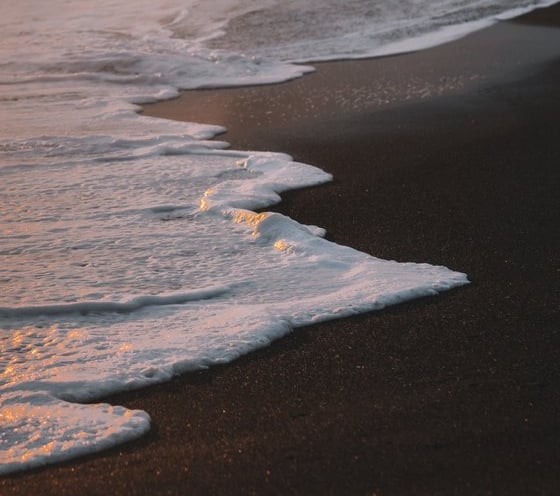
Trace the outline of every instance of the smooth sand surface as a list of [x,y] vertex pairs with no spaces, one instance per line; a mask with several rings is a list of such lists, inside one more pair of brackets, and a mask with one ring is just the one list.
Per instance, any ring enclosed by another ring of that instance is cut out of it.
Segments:
[[560,494],[560,255],[560,5],[512,22],[503,23],[450,44],[414,54],[375,60],[320,64],[316,73],[286,84],[265,87],[187,93],[179,99],[145,108],[147,114],[225,125],[231,130],[222,137],[235,148],[283,151],[334,174],[333,184],[286,194],[276,209],[304,223],[326,227],[330,239],[383,258],[445,265],[468,274],[472,285],[446,294],[393,307],[384,311],[296,330],[292,335],[229,365],[177,378],[166,384],[108,399],[112,402],[148,411],[154,420],[151,433],[139,441],[94,456],[0,480],[0,494],[340,494],[389,495]]

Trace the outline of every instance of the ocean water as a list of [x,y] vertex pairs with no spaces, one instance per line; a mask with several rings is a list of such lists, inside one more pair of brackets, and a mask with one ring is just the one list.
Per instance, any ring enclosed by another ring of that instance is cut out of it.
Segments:
[[176,96],[181,89],[278,82],[306,74],[312,61],[374,56],[430,47],[508,17],[555,2],[534,0],[409,0],[400,1],[334,0],[139,0],[133,3],[115,0],[21,0],[3,6],[0,22],[0,438],[0,474],[32,468],[97,451],[143,435],[150,427],[149,413],[93,402],[107,394],[164,381],[176,374],[228,362],[301,326],[372,310],[468,283],[466,274],[426,263],[387,261],[326,241],[321,227],[302,225],[284,216],[262,210],[279,201],[281,191],[328,182],[332,177],[314,166],[294,162],[287,154],[229,150],[227,144],[213,139],[222,127],[153,119],[137,114],[139,104]]

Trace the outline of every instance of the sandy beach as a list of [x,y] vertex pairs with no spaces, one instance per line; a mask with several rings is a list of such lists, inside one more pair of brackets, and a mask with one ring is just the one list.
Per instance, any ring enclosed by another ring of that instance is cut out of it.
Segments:
[[106,399],[109,403],[147,410],[153,421],[151,433],[138,441],[67,463],[0,479],[0,495],[175,494],[537,495],[560,494],[560,238],[560,8],[558,4],[515,20],[501,23],[457,41],[412,54],[368,60],[316,64],[317,72],[281,85],[190,92],[177,99],[146,107],[145,115],[224,125],[229,131],[220,137],[236,149],[282,151],[333,174],[335,181],[324,186],[291,192],[274,209],[302,223],[325,227],[328,239],[385,259],[443,265],[468,274],[471,285],[445,294],[395,306],[383,311],[300,329],[270,346],[224,366],[176,378],[168,383]]

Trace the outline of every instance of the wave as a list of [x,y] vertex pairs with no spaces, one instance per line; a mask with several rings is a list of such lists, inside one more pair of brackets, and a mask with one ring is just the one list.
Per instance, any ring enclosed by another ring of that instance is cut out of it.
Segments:
[[[1,474],[34,467],[102,449],[143,434],[150,427],[148,414],[105,405],[71,404],[169,379],[175,374],[228,362],[290,332],[295,327],[358,313],[468,284],[467,276],[443,267],[383,261],[322,239],[324,229],[299,224],[279,214],[251,212],[277,202],[282,191],[330,181],[333,177],[315,168],[293,162],[285,155],[220,150],[226,143],[205,141],[224,131],[223,127],[140,117],[137,104],[174,97],[180,89],[274,83],[298,77],[314,69],[297,63],[328,59],[355,58],[413,50],[447,41],[495,21],[507,11],[531,3],[533,7],[555,3],[542,0],[412,0],[376,2],[365,0],[224,0],[208,6],[198,0],[136,1],[132,19],[128,3],[102,0],[89,7],[80,1],[35,2],[33,17],[24,3],[12,2],[3,12],[0,51],[7,56],[0,66],[0,98],[4,136],[0,142],[4,255],[15,256],[0,274],[5,298],[0,315],[6,325],[0,333],[0,360]],[[196,291],[165,293],[170,288],[199,287]],[[78,295],[88,294],[92,300],[70,301]],[[164,309],[141,312],[150,307]]]
[[231,286],[222,286],[192,291],[187,293],[181,293],[165,295],[151,295],[139,296],[123,302],[107,301],[87,301],[47,305],[4,307],[0,307],[0,318],[28,317],[41,316],[53,316],[73,314],[104,313],[116,312],[123,313],[130,313],[151,306],[176,305],[216,298],[224,295],[231,290]]

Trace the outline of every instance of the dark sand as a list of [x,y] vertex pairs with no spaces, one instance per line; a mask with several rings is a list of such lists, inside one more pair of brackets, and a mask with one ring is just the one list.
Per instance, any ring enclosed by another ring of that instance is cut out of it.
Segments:
[[0,494],[368,494],[387,495],[560,494],[560,320],[559,316],[560,244],[560,28],[560,5],[517,21],[505,23],[447,45],[411,55],[374,60],[320,65],[317,73],[291,83],[263,88],[198,92],[146,109],[146,113],[225,125],[232,130],[223,137],[235,147],[284,151],[335,174],[333,184],[286,194],[277,209],[302,222],[326,227],[330,239],[383,258],[443,264],[468,274],[473,284],[463,289],[393,307],[385,311],[297,330],[292,335],[229,365],[185,376],[149,389],[113,397],[110,401],[150,412],[154,429],[144,439],[108,452],[2,480]]

